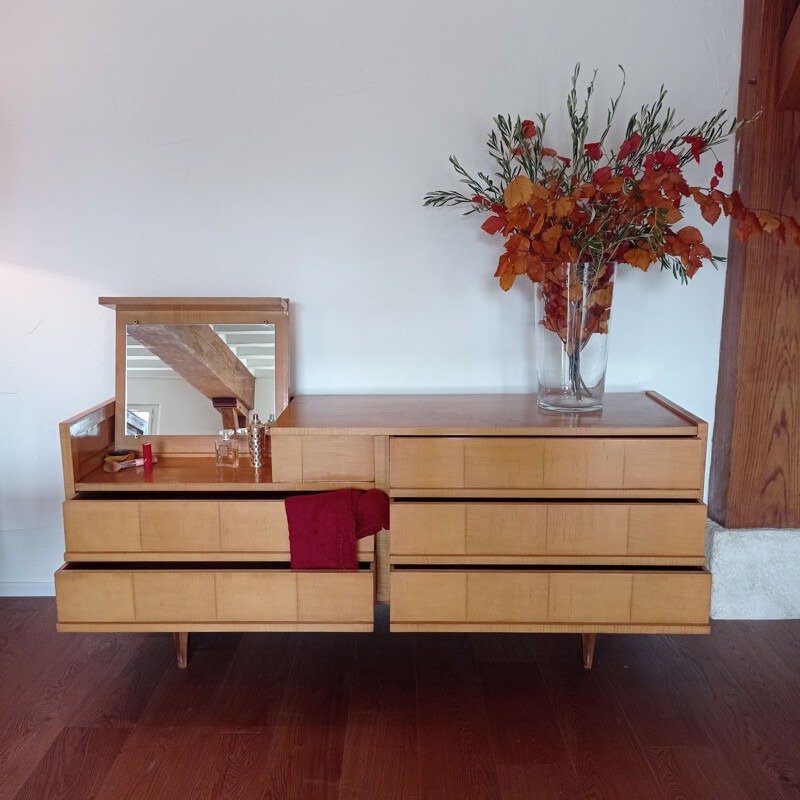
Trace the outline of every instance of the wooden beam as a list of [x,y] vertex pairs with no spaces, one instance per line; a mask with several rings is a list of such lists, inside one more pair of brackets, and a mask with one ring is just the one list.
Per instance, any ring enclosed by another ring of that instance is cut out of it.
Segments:
[[162,360],[202,394],[211,399],[221,397],[233,397],[248,410],[254,408],[255,378],[214,331],[208,325],[192,324],[144,324],[128,326],[128,334]]
[[800,7],[798,7],[782,43],[780,53],[780,80],[778,94],[777,109],[781,111],[800,111]]
[[[709,516],[727,528],[800,527],[800,280],[800,256],[793,245],[778,246],[769,236],[753,237],[743,245],[730,236],[722,328],[719,377],[709,487]],[[779,112],[776,108],[780,69],[780,48],[798,6],[798,0],[745,0],[738,116],[744,119],[763,109],[763,117],[740,132],[735,167],[735,185],[748,207],[799,215],[800,176],[796,154],[800,144],[800,114]]]

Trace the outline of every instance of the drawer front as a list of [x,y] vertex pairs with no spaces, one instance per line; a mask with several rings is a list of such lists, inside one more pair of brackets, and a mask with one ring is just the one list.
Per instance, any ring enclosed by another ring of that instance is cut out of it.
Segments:
[[399,490],[555,490],[585,493],[593,491],[669,491],[700,492],[702,488],[705,443],[699,438],[615,438],[503,437],[483,438],[395,437],[390,440],[390,487]]
[[[117,560],[169,554],[183,557],[271,560],[289,560],[289,535],[283,500],[221,500],[217,501],[173,500],[71,500],[64,503],[64,520],[67,560]],[[359,560],[367,561],[373,558],[373,537],[366,537],[358,542]]]
[[276,436],[272,437],[272,474],[274,483],[325,482],[373,482],[375,478],[375,445],[373,436],[321,435],[293,436]]
[[528,558],[573,560],[577,557],[662,559],[665,564],[671,559],[690,558],[702,564],[705,543],[706,507],[700,503],[577,503],[573,502],[481,503],[394,502],[391,506],[390,555],[396,563],[413,563],[415,558],[425,559],[423,563],[465,563],[500,557],[521,563]]
[[441,630],[451,626],[455,630],[466,625],[479,625],[490,631],[492,625],[560,625],[564,626],[611,625],[630,626],[707,626],[709,617],[711,577],[703,568],[691,571],[544,570],[439,570],[393,569],[390,577],[391,599],[390,612],[392,625],[434,624]]
[[200,625],[234,625],[238,623],[276,623],[291,627],[294,623],[306,630],[312,625],[329,626],[355,624],[373,626],[373,574],[371,569],[337,572],[315,571],[292,571],[288,569],[193,569],[189,566],[163,569],[92,568],[67,564],[55,574],[59,626],[89,626],[104,623],[163,626]]

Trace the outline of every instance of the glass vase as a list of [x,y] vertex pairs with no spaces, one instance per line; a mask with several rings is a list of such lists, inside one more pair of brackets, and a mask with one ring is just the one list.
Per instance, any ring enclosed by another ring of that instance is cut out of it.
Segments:
[[614,264],[598,264],[580,262],[559,264],[536,286],[535,333],[538,391],[538,404],[547,410],[570,412],[596,411],[602,407],[608,348],[610,311],[613,289]]

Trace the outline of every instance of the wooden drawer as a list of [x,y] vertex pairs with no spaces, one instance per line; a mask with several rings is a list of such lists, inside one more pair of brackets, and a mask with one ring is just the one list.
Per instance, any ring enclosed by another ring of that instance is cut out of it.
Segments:
[[[65,558],[70,561],[125,560],[164,560],[165,555],[195,560],[289,560],[288,528],[283,500],[79,500],[66,501],[63,505],[66,548]],[[373,537],[366,537],[358,542],[359,561],[371,561],[373,557]]]
[[373,436],[332,435],[276,435],[271,437],[272,465],[272,477],[274,483],[323,482],[341,482],[370,483],[375,481],[375,445]]
[[689,568],[681,570],[640,570],[464,569],[420,569],[393,567],[390,576],[390,609],[391,629],[398,631],[430,630],[521,631],[671,632],[708,633],[711,575],[703,568]]
[[141,565],[136,568],[110,565],[65,564],[55,575],[59,630],[373,630],[373,571],[368,567],[355,571],[293,570],[266,564],[221,569],[213,565],[164,565],[157,568]]
[[573,502],[407,502],[391,503],[390,563],[444,564],[475,563],[581,563],[674,564],[703,566],[707,508],[699,502],[627,503],[609,502],[587,503]]
[[469,494],[487,496],[517,496],[598,497],[697,498],[701,496],[704,474],[705,441],[690,437],[614,438],[564,437],[393,437],[390,442],[390,485],[393,496],[454,496]]

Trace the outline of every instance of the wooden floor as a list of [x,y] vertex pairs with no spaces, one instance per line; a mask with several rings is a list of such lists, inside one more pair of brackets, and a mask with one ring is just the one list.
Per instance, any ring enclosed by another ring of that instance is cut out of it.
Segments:
[[53,598],[0,599],[0,799],[52,800],[59,798],[202,800],[206,798],[369,798],[447,798],[663,800],[759,800],[800,797],[800,622],[715,622],[711,636],[598,636],[594,670],[582,670],[579,635],[388,634],[382,613],[377,634],[196,634],[190,644],[189,670],[177,670],[170,634],[56,634]]

